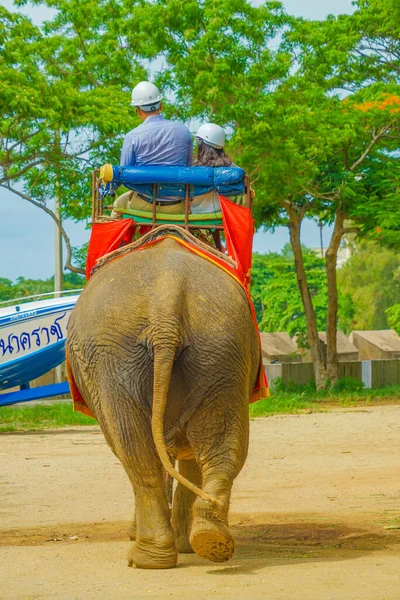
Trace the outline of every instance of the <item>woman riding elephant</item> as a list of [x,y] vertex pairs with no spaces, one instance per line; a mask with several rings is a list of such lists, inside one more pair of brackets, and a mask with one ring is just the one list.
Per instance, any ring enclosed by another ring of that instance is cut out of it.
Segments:
[[[195,166],[218,167],[237,167],[226,153],[224,149],[226,136],[223,128],[216,124],[212,123],[206,123],[201,125],[196,134],[197,144],[197,153],[193,165]],[[214,190],[205,194],[194,197],[191,203],[190,209],[192,214],[220,212],[221,208],[218,192]],[[242,204],[242,197],[235,199],[238,204]],[[254,190],[251,189],[251,197],[254,198]]]
[[[176,565],[178,552],[194,551],[202,557],[218,562],[228,560],[232,555],[234,546],[227,519],[232,483],[244,464],[247,455],[249,426],[248,401],[257,380],[259,365],[259,342],[246,294],[233,277],[203,258],[190,252],[174,239],[165,237],[140,251],[129,252],[98,269],[80,296],[69,322],[67,349],[72,377],[85,402],[96,417],[110,447],[122,463],[131,481],[136,499],[137,537],[128,562],[143,568],[168,568]],[[175,493],[171,518],[164,482],[163,467],[179,482]],[[171,461],[179,460],[179,473],[171,466]],[[147,235],[158,236],[159,229]]]

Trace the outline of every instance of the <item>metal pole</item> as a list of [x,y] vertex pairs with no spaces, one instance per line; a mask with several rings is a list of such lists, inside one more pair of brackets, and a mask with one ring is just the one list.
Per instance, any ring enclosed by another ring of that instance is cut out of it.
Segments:
[[[62,244],[62,238],[60,228],[55,222],[54,228],[55,226],[54,235],[55,233],[54,256],[55,260],[54,265],[54,286],[55,298],[60,297],[63,289],[63,267]],[[54,202],[54,211],[61,225],[61,212],[60,201],[58,195],[58,182],[56,185],[56,192]],[[60,383],[62,380],[62,366],[60,365],[55,368],[55,383]]]
[[186,230],[189,230],[189,192],[189,184],[185,184],[185,219],[184,226]]
[[95,169],[92,173],[92,225],[97,219],[98,214],[97,197],[96,177],[96,173]]
[[[60,297],[61,294],[59,294],[63,289],[63,260],[62,237],[60,228],[55,222],[55,236],[54,255],[55,259],[54,268],[54,287],[55,297]],[[59,198],[57,192],[54,201],[54,211],[61,226],[61,214],[60,203]],[[58,187],[58,184],[56,184],[56,191]]]
[[152,216],[152,229],[154,229],[156,225],[156,216],[157,204],[156,206],[157,198],[158,188],[157,184],[153,184],[153,197]]
[[320,240],[321,256],[323,259],[324,255],[323,249],[324,251],[323,244],[323,222],[320,220],[318,223],[318,225],[320,229]]

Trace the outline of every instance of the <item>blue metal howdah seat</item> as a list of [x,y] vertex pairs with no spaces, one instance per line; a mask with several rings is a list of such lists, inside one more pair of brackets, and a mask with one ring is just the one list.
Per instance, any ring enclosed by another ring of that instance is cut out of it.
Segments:
[[[193,199],[209,192],[215,191],[228,198],[243,196],[243,205],[251,209],[250,182],[243,169],[236,167],[202,167],[158,166],[126,167],[105,165],[99,170],[94,171],[92,185],[92,223],[108,221],[109,214],[104,211],[111,211],[114,207],[105,203],[113,197],[113,190],[122,185],[129,190],[135,191],[152,205],[149,211],[129,209],[120,209],[121,213],[131,218],[138,224],[154,226],[170,223],[181,226],[188,230],[195,229],[222,230],[222,214],[218,212],[191,214],[190,205]],[[183,214],[167,214],[157,211],[159,198],[168,199],[169,197],[182,198],[185,208]]]

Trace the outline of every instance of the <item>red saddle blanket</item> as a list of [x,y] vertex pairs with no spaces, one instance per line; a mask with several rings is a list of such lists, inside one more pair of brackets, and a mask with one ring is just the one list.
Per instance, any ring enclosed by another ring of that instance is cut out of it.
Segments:
[[[131,243],[137,227],[132,219],[126,219],[105,223],[93,225],[88,254],[87,267],[87,279],[106,264],[123,256],[128,252],[142,251],[168,237],[173,239],[187,250],[199,256],[225,271],[241,286],[247,296],[255,327],[259,337],[260,347],[260,360],[258,381],[249,399],[249,403],[257,401],[270,395],[265,371],[262,360],[261,341],[258,330],[255,311],[249,291],[252,253],[252,241],[254,229],[251,211],[247,208],[239,206],[220,196],[223,219],[223,223],[228,257],[198,241],[194,236],[175,225],[164,226],[165,231],[155,236],[149,231],[150,227],[143,227],[140,232],[144,234],[148,232],[141,240]],[[74,404],[74,410],[93,416],[84,401],[74,381],[67,354],[66,359],[67,373]]]
[[[223,226],[228,254],[236,263],[237,275],[249,288],[252,258],[252,247],[254,231],[254,223],[251,211],[249,208],[238,205],[224,197],[220,196]],[[86,268],[86,278],[90,278],[92,270],[99,258],[118,249],[122,246],[132,241],[137,229],[141,235],[151,230],[150,226],[143,225],[139,226],[132,217],[113,221],[93,224],[89,244]]]
[[[247,288],[243,280],[238,277],[238,271],[233,265],[232,261],[229,263],[223,258],[218,257],[218,253],[208,251],[204,248],[194,244],[170,233],[166,233],[135,248],[126,247],[107,255],[100,260],[94,271],[103,268],[104,265],[112,261],[117,260],[129,252],[135,252],[144,251],[151,246],[158,243],[167,238],[172,238],[187,250],[199,256],[225,271],[240,285],[245,292],[247,296],[255,327],[258,334],[260,345],[260,359],[258,379],[255,387],[249,399],[249,403],[253,403],[270,395],[265,371],[262,360],[261,341],[258,330],[255,312],[251,297]],[[67,374],[74,405],[74,410],[93,417],[82,396],[74,380],[69,361],[68,353],[66,353],[66,360]]]

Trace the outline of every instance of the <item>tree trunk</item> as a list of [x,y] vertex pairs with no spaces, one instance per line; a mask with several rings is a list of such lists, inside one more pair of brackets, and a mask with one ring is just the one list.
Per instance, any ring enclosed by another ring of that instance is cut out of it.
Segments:
[[317,390],[323,389],[326,385],[327,374],[326,371],[326,361],[322,343],[318,336],[318,330],[316,316],[310,292],[308,286],[301,245],[300,238],[301,219],[293,214],[290,214],[289,228],[291,245],[293,250],[297,282],[301,296],[306,318],[307,337],[312,357],[315,375],[316,386]]
[[339,368],[337,350],[337,323],[338,303],[337,280],[337,254],[343,234],[344,215],[342,211],[338,210],[336,214],[336,218],[333,232],[329,246],[325,254],[326,264],[328,299],[327,324],[326,334],[327,352],[327,377],[332,385],[337,381]]

